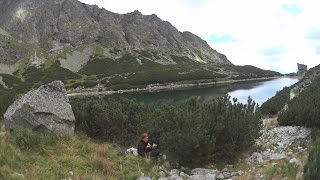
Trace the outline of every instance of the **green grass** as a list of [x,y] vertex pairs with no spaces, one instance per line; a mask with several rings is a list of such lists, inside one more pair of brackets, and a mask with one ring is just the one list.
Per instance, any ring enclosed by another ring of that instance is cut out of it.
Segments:
[[292,164],[288,164],[290,163],[283,161],[281,162],[277,162],[277,164],[275,165],[270,164],[265,166],[264,169],[265,178],[268,180],[275,179],[281,179],[285,178],[292,179],[296,179],[296,175],[297,173],[302,171],[303,167],[301,166],[296,166]]
[[67,178],[78,179],[135,179],[143,173],[148,176],[157,177],[158,166],[154,165],[150,160],[142,158],[136,157],[130,154],[123,156],[118,155],[118,145],[95,141],[83,135],[79,134],[73,137],[61,137],[52,133],[44,134],[28,131],[30,130],[19,130],[0,139],[0,179],[16,179],[17,174],[21,174],[27,179],[69,179]]
[[319,139],[315,141],[313,145],[309,150],[309,155],[307,163],[304,169],[304,179],[308,180],[319,179],[320,177],[320,163],[319,165],[320,157],[320,137]]

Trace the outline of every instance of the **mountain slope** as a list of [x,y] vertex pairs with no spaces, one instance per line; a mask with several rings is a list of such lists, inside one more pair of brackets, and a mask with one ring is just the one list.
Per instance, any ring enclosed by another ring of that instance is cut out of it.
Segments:
[[[223,55],[214,50],[203,40],[197,36],[189,32],[180,32],[168,22],[163,21],[155,15],[144,16],[140,12],[136,11],[128,14],[117,14],[98,7],[84,4],[76,0],[0,0],[0,26],[3,32],[7,32],[19,40],[37,47],[31,47],[35,51],[40,47],[48,50],[52,54],[58,53],[66,47],[77,47],[83,45],[94,44],[98,44],[105,48],[107,54],[109,49],[117,49],[122,51],[143,50],[149,49],[161,52],[161,59],[171,60],[170,55],[185,56],[191,59],[207,63],[224,64],[230,64],[227,58]],[[5,52],[0,55],[12,60],[9,52]],[[2,59],[1,62],[7,62]],[[18,61],[19,57],[14,60]]]
[[8,76],[2,76],[1,74],[10,74],[23,80],[19,83],[13,84],[18,90],[27,89],[54,80],[63,80],[68,89],[87,88],[96,87],[101,90],[137,88],[145,87],[150,84],[192,81],[214,81],[230,79],[239,79],[276,76],[280,73],[258,69],[254,67],[240,67],[232,65],[226,56],[212,49],[204,40],[189,32],[180,32],[168,22],[162,20],[155,15],[143,15],[138,11],[126,14],[117,14],[98,7],[87,5],[76,0],[0,0],[0,82],[7,92],[13,86],[7,86]]

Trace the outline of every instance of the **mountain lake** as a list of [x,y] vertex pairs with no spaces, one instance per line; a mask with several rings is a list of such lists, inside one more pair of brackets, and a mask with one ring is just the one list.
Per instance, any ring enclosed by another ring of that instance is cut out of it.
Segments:
[[203,87],[187,89],[175,90],[156,92],[150,92],[132,93],[113,95],[111,96],[117,96],[124,97],[130,99],[135,99],[140,102],[147,103],[151,103],[164,102],[174,104],[184,101],[192,97],[198,98],[203,102],[207,101],[213,98],[219,97],[227,94],[233,98],[237,98],[239,102],[246,103],[249,96],[256,102],[260,104],[260,105],[272,97],[279,91],[286,87],[290,86],[298,82],[298,79],[294,78],[280,78],[276,79],[263,81],[256,81],[244,82],[225,84],[220,84],[209,87]]

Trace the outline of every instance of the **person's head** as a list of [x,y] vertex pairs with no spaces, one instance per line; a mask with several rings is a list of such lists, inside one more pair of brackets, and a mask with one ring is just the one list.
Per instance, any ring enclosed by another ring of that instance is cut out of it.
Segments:
[[143,133],[140,138],[141,141],[148,142],[149,138],[147,133]]

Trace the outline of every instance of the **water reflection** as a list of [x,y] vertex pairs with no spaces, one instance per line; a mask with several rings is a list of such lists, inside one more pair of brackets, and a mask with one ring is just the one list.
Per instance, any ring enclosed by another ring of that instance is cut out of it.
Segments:
[[238,101],[241,102],[246,103],[249,96],[253,99],[258,103],[261,104],[266,101],[270,98],[274,96],[276,92],[284,88],[285,87],[290,86],[294,84],[299,81],[297,79],[287,78],[280,78],[282,79],[278,79],[269,81],[261,82],[254,87],[249,89],[240,89],[234,90],[230,92],[229,91],[229,96],[238,98]]
[[281,90],[283,87],[290,86],[297,82],[297,79],[287,78],[281,78],[281,79],[259,82],[245,82],[232,84],[222,85],[217,85],[212,87],[198,88],[170,91],[163,92],[143,93],[135,93],[131,94],[115,95],[116,96],[120,96],[132,99],[137,99],[138,101],[146,103],[161,102],[173,103],[173,104],[181,102],[191,97],[195,97],[199,98],[203,102],[224,95],[228,93],[231,97],[238,98],[238,101],[241,102],[246,103],[248,97],[251,96],[257,103],[261,104],[271,97],[275,95],[277,91]]

